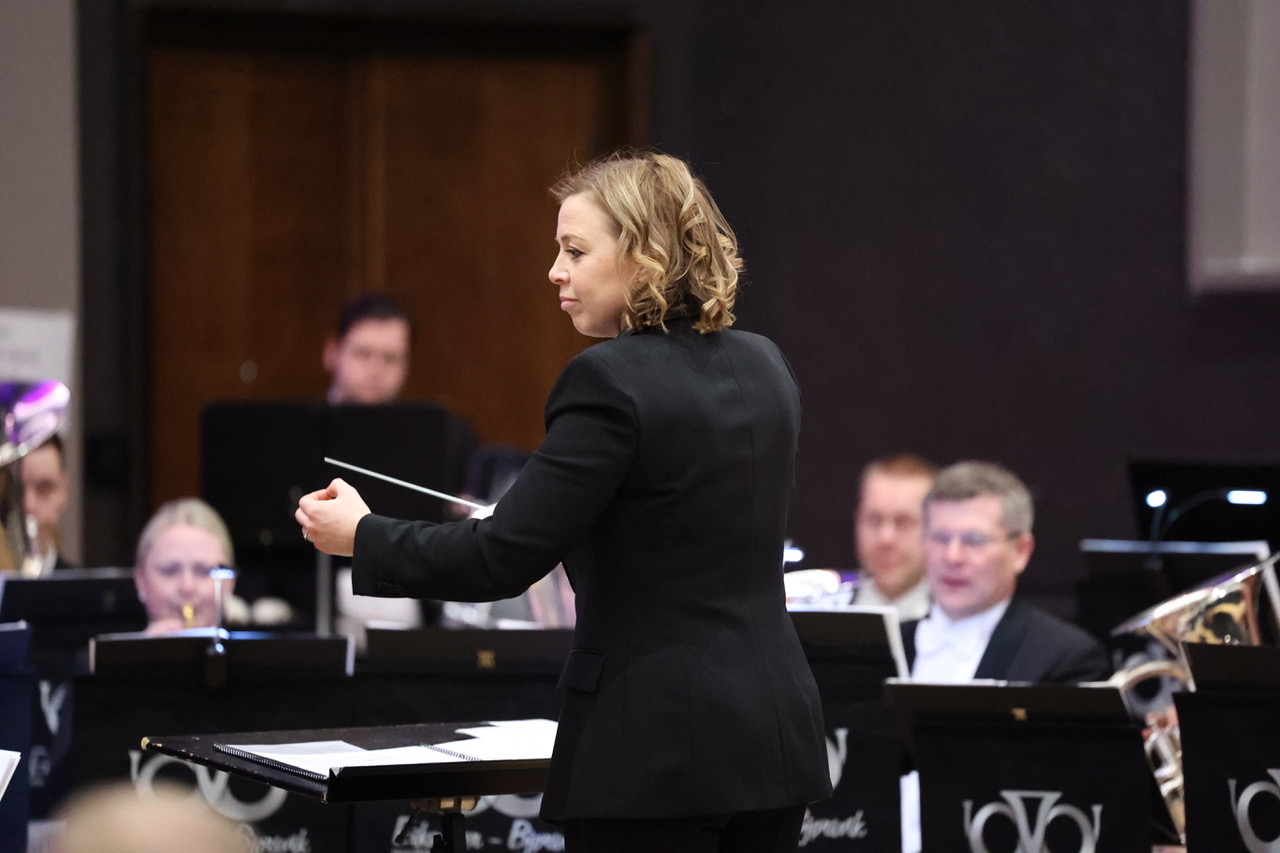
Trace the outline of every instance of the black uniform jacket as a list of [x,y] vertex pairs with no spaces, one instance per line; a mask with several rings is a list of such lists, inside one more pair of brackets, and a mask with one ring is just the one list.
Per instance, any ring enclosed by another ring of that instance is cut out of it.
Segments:
[[781,559],[800,420],[800,394],[779,349],[761,336],[730,330],[702,335],[678,319],[662,329],[631,333],[591,346],[568,363],[547,401],[545,439],[488,519],[439,525],[366,516],[357,527],[353,590],[358,594],[480,601],[515,596],[563,560],[578,598],[574,646],[560,679],[565,696],[542,814],[549,819],[600,817],[644,818],[734,812],[801,804],[825,797],[830,791],[819,694],[784,606]]
[[[997,679],[1017,682],[1069,684],[1105,680],[1112,672],[1106,652],[1100,642],[1087,632],[1020,598],[1015,595],[994,630],[974,675],[978,679]],[[915,629],[920,620],[903,623],[902,631],[908,667],[913,666],[915,655]]]

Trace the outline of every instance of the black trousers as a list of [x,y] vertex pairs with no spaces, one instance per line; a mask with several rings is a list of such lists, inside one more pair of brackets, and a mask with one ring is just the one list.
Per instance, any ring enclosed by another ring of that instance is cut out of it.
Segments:
[[796,853],[806,807],[800,805],[780,809],[724,814],[660,819],[587,819],[565,820],[563,826],[567,853]]

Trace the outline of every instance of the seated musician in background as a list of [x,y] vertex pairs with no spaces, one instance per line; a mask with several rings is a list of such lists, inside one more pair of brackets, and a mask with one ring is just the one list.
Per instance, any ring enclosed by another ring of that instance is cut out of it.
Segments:
[[60,551],[60,523],[67,507],[69,495],[69,478],[66,470],[63,444],[60,436],[55,434],[41,445],[24,456],[19,462],[23,491],[23,508],[29,518],[34,520],[36,531],[24,573],[33,576],[45,576],[54,570],[72,567]]
[[332,379],[325,399],[331,404],[375,405],[396,402],[408,376],[412,330],[409,316],[397,302],[383,294],[365,294],[349,300],[342,309],[335,334],[325,340],[321,362]]
[[900,454],[870,462],[862,472],[859,503],[854,515],[854,543],[860,569],[853,604],[893,606],[902,620],[919,619],[928,612],[930,601],[928,582],[925,577],[922,529],[923,501],[933,482],[936,467],[915,454]]
[[962,682],[976,677],[1028,682],[1071,683],[1106,679],[1112,671],[1104,648],[1089,633],[1015,596],[1018,577],[1025,570],[1034,549],[1032,500],[1028,489],[1016,475],[993,462],[961,462],[941,470],[924,500],[924,547],[926,574],[933,603],[926,618],[903,626],[905,648],[913,679],[932,682]]
[[[138,542],[134,576],[138,595],[148,614],[147,634],[157,635],[188,629],[220,626],[214,568],[234,566],[234,558],[230,535],[222,518],[209,504],[197,498],[181,498],[162,505],[144,527]],[[245,621],[245,604],[233,596],[234,578],[221,581],[224,612],[239,617],[228,621]]]
[[903,453],[874,460],[863,469],[860,482],[859,501],[853,513],[853,544],[859,567],[856,572],[816,569],[790,572],[784,577],[789,602],[801,602],[814,597],[837,596],[854,583],[851,604],[894,607],[901,621],[919,619],[928,613],[930,603],[928,583],[925,577],[922,530],[923,500],[932,484],[936,467],[918,455]]
[[[926,574],[933,603],[926,618],[902,625],[905,652],[912,680],[934,683],[960,683],[975,679],[1064,684],[1104,680],[1112,673],[1106,650],[1089,633],[1015,596],[1018,577],[1025,570],[1034,549],[1032,499],[1026,485],[1015,475],[995,462],[960,462],[939,471],[924,501],[924,547]],[[920,851],[919,798],[915,773],[903,779],[903,851]]]

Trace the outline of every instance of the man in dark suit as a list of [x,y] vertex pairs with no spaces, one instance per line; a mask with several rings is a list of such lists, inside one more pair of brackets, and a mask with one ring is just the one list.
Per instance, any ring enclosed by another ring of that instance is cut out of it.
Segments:
[[903,624],[904,644],[914,680],[957,682],[980,678],[1049,683],[1072,683],[1106,678],[1110,673],[1106,652],[1090,634],[1015,596],[1017,580],[1026,567],[1034,549],[1032,500],[1026,486],[1014,474],[992,462],[960,462],[941,471],[925,499],[925,563],[933,605],[927,618]]
[[[977,679],[1066,684],[1106,679],[1111,671],[1105,650],[1091,634],[1015,596],[1017,581],[1034,551],[1033,506],[1029,490],[1016,475],[995,463],[970,461],[955,464],[940,471],[924,501],[924,543],[926,572],[933,603],[926,618],[902,625],[905,653],[913,680],[936,683],[959,683]],[[903,850],[907,853],[920,850],[918,787],[913,773],[903,780]]]

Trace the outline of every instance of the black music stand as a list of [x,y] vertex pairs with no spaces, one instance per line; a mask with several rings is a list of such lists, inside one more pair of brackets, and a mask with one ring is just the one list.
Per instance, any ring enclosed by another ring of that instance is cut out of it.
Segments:
[[153,780],[167,780],[221,800],[262,839],[308,839],[312,853],[349,853],[350,807],[327,808],[309,798],[292,796],[247,778],[217,779],[208,771],[162,755],[138,754],[138,742],[151,731],[186,733],[349,726],[354,724],[354,679],[348,675],[351,655],[349,639],[288,635],[283,637],[194,629],[179,636],[143,637],[132,635],[96,638],[93,650],[95,673],[74,679],[68,757],[70,782],[76,787],[130,779],[143,793]]
[[1280,766],[1280,649],[1272,647],[1185,643],[1183,649],[1195,683],[1195,690],[1174,695],[1180,729],[1187,822],[1187,853],[1230,853],[1264,849],[1275,841],[1280,823],[1280,803],[1274,773]]
[[969,853],[971,836],[1011,850],[1015,840],[1026,849],[1078,849],[1092,836],[1095,850],[1150,851],[1153,830],[1135,815],[1152,815],[1150,791],[1153,785],[1137,725],[1131,721],[1118,688],[1050,685],[925,684],[893,681],[886,686],[890,702],[907,737],[920,777],[922,844],[929,853]]
[[[279,765],[274,766],[219,750],[218,744],[286,744],[323,741],[343,741],[367,749],[375,749],[442,744],[460,740],[459,729],[483,725],[475,722],[378,727],[344,728],[142,738],[142,748],[266,783],[328,804],[408,799],[414,802],[415,813],[440,812],[444,827],[439,848],[444,853],[459,853],[466,850],[462,813],[482,795],[541,792],[545,786],[551,758],[449,761],[444,763],[353,766],[330,769],[327,778],[315,778]],[[406,836],[412,827],[403,827],[401,836]]]
[[[564,696],[555,686],[572,644],[572,631],[560,629],[515,630],[426,628],[411,630],[368,629],[364,653],[357,659],[354,683],[356,698],[354,725],[393,726],[427,721],[558,717]],[[483,808],[467,815],[467,833],[483,840],[481,849],[505,850],[511,837],[526,837],[531,845],[552,850],[563,844],[560,828],[538,818],[538,798],[513,795],[487,798]],[[373,848],[413,817],[400,802],[382,801],[352,805],[352,843],[356,849]],[[427,829],[421,825],[410,842],[426,844]]]
[[68,791],[70,770],[67,758],[70,748],[67,731],[70,727],[72,678],[87,668],[86,651],[91,637],[102,632],[142,630],[147,624],[146,612],[137,596],[131,568],[87,568],[62,570],[38,579],[11,577],[0,578],[0,621],[25,620],[31,627],[29,658],[37,680],[44,683],[45,698],[32,697],[30,724],[31,748],[21,770],[30,773],[29,808],[31,818],[39,820],[51,815]]
[[225,685],[229,671],[261,678],[296,677],[337,678],[351,676],[354,664],[354,641],[348,637],[324,637],[308,634],[279,634],[206,628],[188,630],[164,636],[150,636],[137,632],[100,635],[89,641],[89,671],[95,675],[160,676],[203,672],[206,685],[215,688]]
[[502,630],[429,628],[406,630],[368,628],[366,632],[366,644],[361,663],[363,670],[455,672],[488,671],[516,672],[523,670],[559,672],[572,646],[573,631],[569,629],[528,629]]
[[850,606],[836,609],[791,609],[790,615],[819,688],[833,773],[832,797],[809,807],[815,834],[806,845],[806,851],[847,851],[851,853],[898,853],[901,849],[899,810],[899,779],[904,763],[904,747],[886,702],[883,686],[885,679],[907,674],[897,613],[891,608]]
[[241,576],[237,591],[253,598],[265,593],[277,594],[314,613],[314,628],[323,635],[332,632],[332,563],[303,540],[293,515],[299,498],[341,476],[357,487],[373,512],[394,517],[440,521],[446,518],[442,500],[325,464],[326,456],[456,496],[462,489],[474,440],[469,425],[442,406],[424,401],[370,406],[333,406],[317,401],[241,401],[212,403],[201,416],[201,495],[223,515],[231,534]]
[[146,612],[137,596],[132,570],[124,568],[64,569],[42,578],[0,577],[0,622],[27,621],[32,627],[32,652],[35,664],[42,676],[52,676],[50,668],[57,669],[60,676],[69,673],[73,667],[72,658],[87,647],[89,639],[100,633],[140,630],[147,625]]

